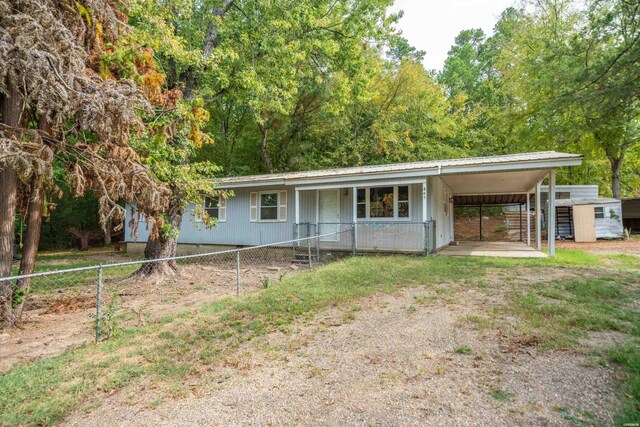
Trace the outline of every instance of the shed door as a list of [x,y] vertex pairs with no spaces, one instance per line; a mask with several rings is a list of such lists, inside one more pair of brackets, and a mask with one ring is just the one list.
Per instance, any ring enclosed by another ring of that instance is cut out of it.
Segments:
[[[339,190],[335,190],[319,190],[318,195],[318,212],[319,234],[326,234],[339,232],[340,226]],[[328,236],[321,238],[321,240],[328,241],[337,241],[339,236],[335,235],[336,236]]]
[[575,242],[596,242],[595,214],[593,205],[577,205],[573,207],[573,211],[575,234]]

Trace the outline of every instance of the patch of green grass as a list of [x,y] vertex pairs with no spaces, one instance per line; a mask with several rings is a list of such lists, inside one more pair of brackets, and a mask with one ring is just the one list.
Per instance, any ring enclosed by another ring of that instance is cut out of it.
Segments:
[[454,349],[454,352],[460,354],[466,355],[470,355],[472,352],[472,348],[468,346],[464,345],[460,346],[456,346]]
[[503,402],[505,402],[512,399],[514,395],[510,392],[504,389],[497,387],[493,387],[489,390],[489,395],[490,393],[491,397],[498,401]]
[[632,307],[632,301],[640,297],[640,292],[637,287],[630,286],[633,278],[622,276],[608,278],[578,279],[561,281],[549,284],[540,284],[529,287],[525,290],[516,287],[512,297],[514,304],[512,309],[525,329],[534,329],[537,335],[542,337],[545,348],[564,348],[574,346],[580,338],[586,337],[588,333],[594,331],[613,330],[636,336],[640,333],[640,313]]
[[602,258],[608,260],[613,261],[615,265],[620,267],[627,268],[633,268],[637,269],[640,264],[640,255],[624,254],[612,254],[610,255],[603,255]]
[[622,410],[616,420],[616,424],[621,425],[625,425],[628,423],[637,423],[640,419],[640,340],[635,339],[623,346],[615,347],[609,351],[609,356],[612,362],[621,367],[625,379],[623,385],[623,399]]

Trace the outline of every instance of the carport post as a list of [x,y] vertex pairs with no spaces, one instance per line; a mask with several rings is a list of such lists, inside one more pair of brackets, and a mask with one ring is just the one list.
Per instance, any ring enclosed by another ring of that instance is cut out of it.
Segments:
[[556,189],[556,174],[553,168],[549,173],[549,188],[548,199],[549,203],[548,210],[549,210],[548,215],[547,233],[548,243],[548,256],[555,256],[555,240],[556,218],[556,214],[555,210],[556,206],[556,197],[555,193]]
[[480,202],[479,207],[479,226],[480,236],[479,240],[481,241],[483,240],[482,229],[482,205]]
[[536,184],[535,201],[535,219],[536,241],[536,250],[540,252],[542,248],[541,235],[541,223],[542,225],[541,216],[541,211],[540,206],[541,202],[540,199],[541,181]]
[[527,193],[526,196],[527,197],[526,201],[526,205],[527,225],[527,246],[531,246],[531,240],[530,225],[531,227],[530,220],[530,193]]

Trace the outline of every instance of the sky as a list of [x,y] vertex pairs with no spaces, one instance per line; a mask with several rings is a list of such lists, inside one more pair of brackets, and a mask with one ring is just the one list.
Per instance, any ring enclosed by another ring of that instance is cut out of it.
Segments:
[[390,11],[395,12],[403,10],[404,14],[397,26],[411,45],[426,52],[424,63],[426,69],[432,69],[441,70],[448,52],[456,37],[461,30],[472,28],[482,28],[488,35],[492,34],[494,26],[503,10],[514,4],[514,0],[396,0]]

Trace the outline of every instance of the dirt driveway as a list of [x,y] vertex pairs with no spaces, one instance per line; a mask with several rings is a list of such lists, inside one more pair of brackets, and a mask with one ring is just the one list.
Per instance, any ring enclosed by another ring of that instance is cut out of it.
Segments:
[[[444,304],[445,298],[433,299],[433,291],[418,287],[400,290],[394,295],[378,295],[344,310],[332,309],[319,315],[310,323],[297,326],[292,334],[273,333],[249,344],[237,359],[215,371],[205,387],[184,398],[162,400],[149,389],[143,402],[131,402],[132,396],[124,392],[110,397],[98,408],[89,413],[77,413],[65,423],[72,426],[102,425],[437,425],[565,425],[582,420],[598,424],[610,424],[614,393],[611,368],[600,366],[584,353],[564,351],[539,353],[532,344],[513,336],[503,336],[494,328],[477,321],[499,301],[470,289]],[[608,344],[611,337],[594,337],[593,346]]]

